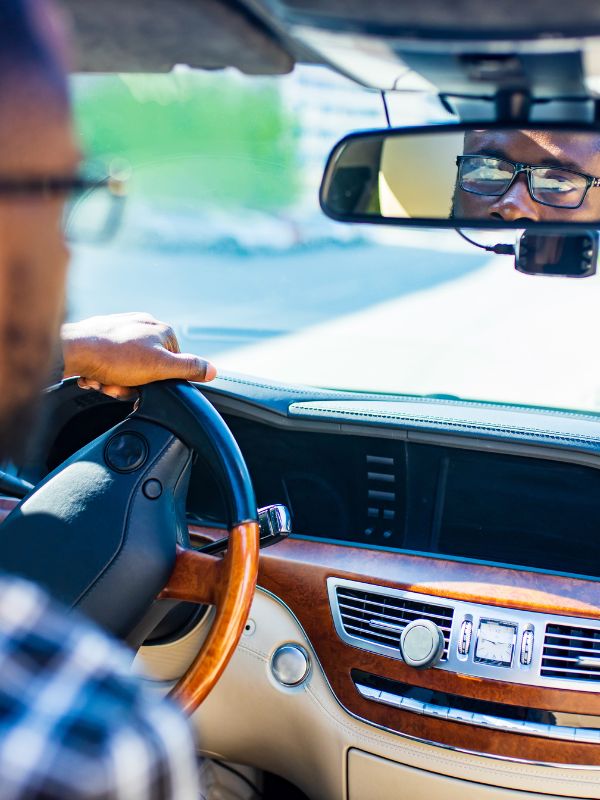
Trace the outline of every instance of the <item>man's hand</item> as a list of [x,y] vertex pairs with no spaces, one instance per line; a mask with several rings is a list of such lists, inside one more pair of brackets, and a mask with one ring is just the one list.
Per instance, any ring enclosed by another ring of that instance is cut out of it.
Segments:
[[157,320],[147,313],[127,313],[92,317],[80,322],[63,324],[61,335],[64,363],[64,377],[80,376],[79,385],[83,388],[97,390],[118,399],[130,399],[136,394],[131,388],[159,380],[176,378],[202,382],[210,381],[216,377],[216,369],[210,362],[194,355],[180,353],[177,339],[171,327]]

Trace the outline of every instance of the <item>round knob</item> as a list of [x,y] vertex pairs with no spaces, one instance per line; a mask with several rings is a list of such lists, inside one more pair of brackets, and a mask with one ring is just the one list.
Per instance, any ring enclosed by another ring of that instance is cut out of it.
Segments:
[[400,641],[402,657],[408,665],[417,668],[426,668],[435,666],[440,660],[444,652],[445,642],[442,631],[436,624],[429,620],[419,619],[408,624],[402,632]]
[[272,657],[271,664],[272,673],[275,679],[284,686],[296,686],[302,683],[308,676],[310,669],[310,660],[308,654],[304,648],[296,644],[285,644],[276,649]]

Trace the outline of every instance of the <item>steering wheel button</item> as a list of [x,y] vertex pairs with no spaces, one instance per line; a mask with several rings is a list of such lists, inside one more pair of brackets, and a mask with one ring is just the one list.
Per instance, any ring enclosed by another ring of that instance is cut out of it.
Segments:
[[110,439],[106,446],[104,455],[107,465],[115,471],[124,473],[131,472],[139,468],[145,463],[148,453],[148,446],[145,438],[136,433],[130,432],[125,432],[117,434]]
[[144,494],[147,498],[152,500],[157,499],[161,496],[162,492],[162,485],[159,480],[153,479],[148,479],[143,485],[142,490]]

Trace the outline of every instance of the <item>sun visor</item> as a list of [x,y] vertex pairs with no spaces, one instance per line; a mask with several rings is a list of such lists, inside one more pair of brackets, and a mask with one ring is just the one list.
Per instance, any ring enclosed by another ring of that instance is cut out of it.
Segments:
[[192,67],[210,69],[234,67],[247,74],[267,75],[289,73],[295,60],[269,30],[249,12],[221,0],[93,0],[60,0],[73,31],[75,43],[73,70],[93,72],[166,72],[177,64],[186,64]]

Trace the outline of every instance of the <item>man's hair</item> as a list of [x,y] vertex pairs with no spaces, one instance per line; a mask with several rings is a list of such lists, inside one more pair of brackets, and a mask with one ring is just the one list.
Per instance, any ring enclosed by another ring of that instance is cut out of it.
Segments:
[[47,23],[49,17],[44,4],[49,0],[0,0],[0,101],[5,101],[3,96],[6,91],[14,91],[14,82],[34,78],[44,85],[44,89],[51,93],[51,99],[59,102],[64,105],[68,105],[68,93],[64,65],[61,61],[58,37]]

